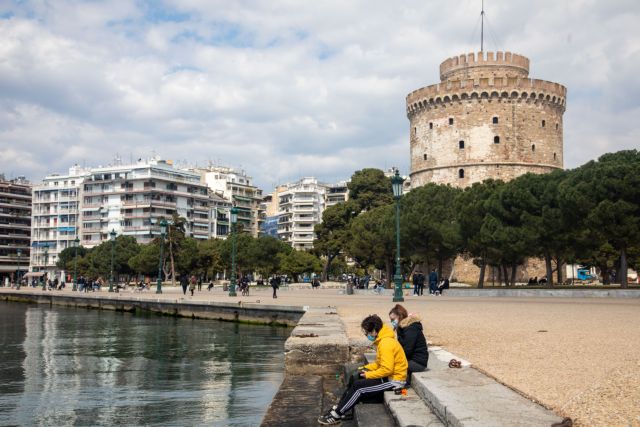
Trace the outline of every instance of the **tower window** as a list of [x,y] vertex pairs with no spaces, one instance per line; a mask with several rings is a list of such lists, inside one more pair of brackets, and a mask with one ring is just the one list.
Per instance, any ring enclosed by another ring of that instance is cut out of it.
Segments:
[[545,120],[542,120],[541,126],[544,128],[546,125],[546,124]]
[[535,152],[535,144],[532,144],[531,148],[532,152]]
[[459,169],[458,174],[459,178],[464,178],[464,169]]
[[431,121],[429,124],[429,129],[433,129],[433,124]]
[[555,161],[557,157],[556,153],[553,153],[553,158]]
[[417,133],[417,129],[415,126],[413,130],[414,130],[414,135],[418,134]]
[[459,143],[459,149],[463,149],[465,148],[465,144],[463,140],[460,140]]
[[453,125],[454,124],[454,120],[453,118],[449,118],[449,125]]
[[559,126],[559,125],[557,122],[555,125],[555,129],[558,130]]
[[498,136],[494,136],[494,144],[499,144],[500,142],[500,137]]
[[498,117],[493,117],[492,119],[492,123],[494,124],[498,124]]
[[423,154],[423,160],[427,160],[428,157],[427,154]]

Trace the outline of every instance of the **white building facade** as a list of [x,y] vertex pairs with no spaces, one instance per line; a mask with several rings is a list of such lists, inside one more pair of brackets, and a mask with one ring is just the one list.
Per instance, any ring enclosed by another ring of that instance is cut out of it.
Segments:
[[159,222],[162,218],[170,220],[174,214],[185,219],[185,235],[199,239],[208,239],[214,235],[210,193],[206,185],[200,181],[200,175],[191,171],[176,169],[171,164],[159,159],[139,161],[135,164],[83,169],[76,166],[70,169],[69,174],[63,176],[55,174],[46,177],[41,184],[33,187],[32,210],[31,263],[32,271],[55,273],[59,253],[71,245],[77,236],[82,246],[92,248],[109,239],[109,233],[114,230],[117,235],[133,236],[138,243],[148,243],[160,234]]
[[257,237],[261,220],[259,213],[259,207],[262,200],[262,190],[253,185],[252,178],[242,171],[227,167],[219,166],[211,166],[206,168],[194,168],[193,171],[199,174],[203,183],[217,195],[230,202],[238,208],[238,215],[237,220],[239,225],[253,236]]
[[279,238],[290,243],[292,247],[298,250],[308,250],[313,248],[314,232],[314,226],[321,222],[325,204],[326,186],[312,177],[306,177],[296,182],[284,185],[278,193],[278,229],[277,233]]

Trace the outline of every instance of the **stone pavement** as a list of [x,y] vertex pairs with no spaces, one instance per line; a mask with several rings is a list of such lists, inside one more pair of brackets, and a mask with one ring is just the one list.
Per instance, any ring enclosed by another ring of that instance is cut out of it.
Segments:
[[[467,360],[475,367],[527,396],[534,398],[560,415],[572,417],[581,425],[640,426],[640,330],[637,326],[640,299],[576,298],[489,298],[445,296],[441,297],[417,297],[408,295],[404,304],[408,310],[422,316],[426,334],[432,344],[441,346]],[[271,299],[271,288],[257,290],[252,287],[250,296],[234,298],[244,305],[267,304],[325,307],[336,307],[352,341],[367,344],[360,332],[359,321],[368,314],[377,313],[384,319],[393,304],[389,295],[341,295],[337,289],[304,290],[293,286],[279,289],[279,299]],[[181,289],[165,287],[162,296],[151,292],[124,292],[128,296],[185,301],[233,301],[219,287],[208,293],[205,287],[193,297],[182,295]]]

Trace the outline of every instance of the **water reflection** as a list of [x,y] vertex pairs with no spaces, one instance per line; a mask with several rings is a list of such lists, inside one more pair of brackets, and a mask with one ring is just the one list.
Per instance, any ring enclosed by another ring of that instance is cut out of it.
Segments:
[[0,302],[0,425],[257,425],[282,380],[284,342],[290,331],[286,329],[243,325],[211,321],[181,319],[77,309],[42,307]]

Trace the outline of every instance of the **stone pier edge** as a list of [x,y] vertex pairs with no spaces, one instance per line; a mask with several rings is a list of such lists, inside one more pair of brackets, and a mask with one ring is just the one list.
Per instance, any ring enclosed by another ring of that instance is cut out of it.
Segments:
[[199,319],[204,319],[263,325],[292,327],[297,325],[301,317],[305,314],[307,307],[297,306],[284,306],[250,303],[240,301],[232,303],[212,302],[185,302],[176,299],[170,300],[143,298],[136,298],[115,296],[59,295],[46,292],[21,292],[6,292],[0,293],[0,300],[28,303],[32,303],[81,308],[131,312],[141,311],[170,316]]

